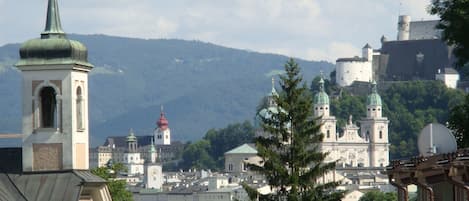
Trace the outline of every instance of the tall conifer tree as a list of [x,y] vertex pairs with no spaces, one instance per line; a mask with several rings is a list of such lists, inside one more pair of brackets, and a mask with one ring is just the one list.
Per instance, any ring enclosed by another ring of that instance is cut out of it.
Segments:
[[309,200],[327,201],[328,200],[340,200],[343,196],[343,192],[334,190],[340,184],[336,182],[324,183],[320,182],[322,177],[327,173],[334,170],[335,166],[335,162],[327,163],[323,162],[328,153],[321,153],[320,146],[324,135],[320,131],[320,126],[319,119],[313,118],[312,103],[312,97],[307,86],[302,80],[298,64],[291,58],[285,65],[285,74],[280,76],[281,93],[274,98],[277,104],[276,110],[270,111],[268,117],[262,118],[263,124],[262,124],[265,134],[256,137],[255,141],[259,156],[264,160],[262,166],[252,165],[250,169],[262,173],[266,178],[268,182],[276,193],[269,195],[260,197],[260,200],[286,200],[290,201]]

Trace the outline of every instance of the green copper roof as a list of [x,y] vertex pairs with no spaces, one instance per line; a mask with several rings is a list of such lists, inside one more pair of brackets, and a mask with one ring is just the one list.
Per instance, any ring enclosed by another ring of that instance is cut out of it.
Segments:
[[319,82],[319,91],[314,97],[314,104],[323,105],[328,105],[330,104],[329,99],[329,97],[327,93],[325,92],[324,87],[324,81],[322,77]]
[[78,64],[90,68],[94,67],[88,62],[87,53],[87,48],[81,43],[77,41],[67,39],[65,34],[61,27],[60,19],[57,0],[48,0],[47,18],[45,28],[41,34],[41,38],[29,40],[22,44],[20,51],[20,61],[15,65],[20,66],[51,65],[70,64]]
[[237,147],[225,153],[226,154],[257,154],[257,150],[249,145],[248,144],[244,144],[242,145]]
[[367,105],[372,106],[380,106],[382,105],[382,101],[380,96],[377,91],[377,84],[374,80],[372,83],[372,90],[370,95],[368,95],[367,100]]
[[129,142],[133,142],[137,141],[137,139],[135,135],[134,134],[133,129],[131,129],[129,134],[130,135],[126,137],[128,143]]

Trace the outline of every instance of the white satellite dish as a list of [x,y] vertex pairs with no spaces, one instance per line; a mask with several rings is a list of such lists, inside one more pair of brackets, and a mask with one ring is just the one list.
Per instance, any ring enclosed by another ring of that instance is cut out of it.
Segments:
[[441,154],[455,152],[457,149],[457,145],[455,137],[453,136],[451,132],[448,128],[441,124],[435,123],[431,123],[424,127],[420,133],[418,139],[418,148],[421,155],[425,156],[429,156],[437,154]]

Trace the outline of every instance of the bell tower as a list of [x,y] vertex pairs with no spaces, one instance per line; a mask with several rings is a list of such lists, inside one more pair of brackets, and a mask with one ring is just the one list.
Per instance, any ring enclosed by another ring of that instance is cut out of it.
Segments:
[[65,170],[85,170],[89,168],[88,99],[88,73],[94,66],[87,61],[87,48],[79,42],[67,39],[66,35],[61,26],[57,0],[48,0],[46,26],[40,38],[30,40],[22,44],[20,51],[20,59],[16,66],[22,72],[22,122],[23,144],[22,150],[23,158],[23,172]]
[[157,128],[154,130],[155,144],[160,145],[170,145],[171,143],[171,132],[169,127],[169,123],[165,116],[163,109],[163,106],[161,106],[160,117],[156,124],[157,124]]
[[377,90],[377,85],[375,81],[372,82],[371,92],[367,98],[367,114],[366,118],[362,119],[361,124],[361,135],[365,137],[369,142],[369,155],[370,167],[386,167],[389,163],[389,151],[388,128],[389,120],[385,117],[382,116],[382,101],[380,96]]
[[336,125],[337,121],[335,117],[330,115],[330,102],[328,94],[325,91],[324,83],[325,83],[323,78],[321,74],[321,77],[319,81],[319,92],[314,95],[313,105],[314,115],[315,117],[320,118],[322,125],[320,129],[321,131],[324,135],[323,142],[335,142],[337,141],[336,130]]

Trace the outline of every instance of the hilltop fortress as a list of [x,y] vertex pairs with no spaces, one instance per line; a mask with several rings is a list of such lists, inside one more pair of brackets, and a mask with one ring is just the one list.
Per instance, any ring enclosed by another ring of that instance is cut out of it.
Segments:
[[423,21],[412,21],[410,16],[405,15],[399,16],[398,25],[398,30],[396,40],[389,40],[384,36],[381,37],[381,48],[373,49],[368,43],[363,47],[361,57],[357,56],[349,58],[338,58],[336,61],[336,71],[335,80],[336,84],[342,87],[349,86],[355,81],[362,82],[368,82],[375,80],[380,82],[387,81],[433,80],[437,79],[443,81],[448,87],[455,88],[458,86],[459,75],[457,71],[452,68],[455,59],[452,53],[452,47],[448,46],[441,39],[441,31],[434,27],[438,24],[438,20]]

